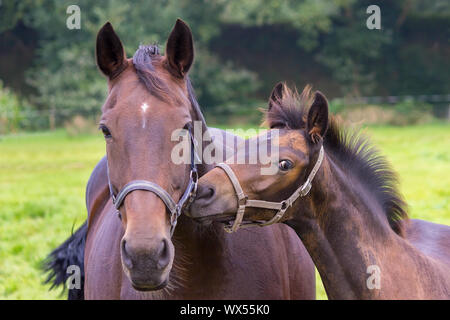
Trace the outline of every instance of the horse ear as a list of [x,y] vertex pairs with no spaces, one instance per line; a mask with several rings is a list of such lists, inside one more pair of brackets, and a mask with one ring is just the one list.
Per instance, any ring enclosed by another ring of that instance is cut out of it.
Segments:
[[280,82],[276,84],[271,93],[269,99],[268,107],[268,111],[270,111],[271,110],[274,103],[276,103],[283,98],[284,84],[281,82]]
[[166,56],[169,65],[169,69],[174,76],[182,78],[186,75],[190,68],[193,62],[194,56],[193,37],[190,29],[188,25],[180,19],[177,19],[174,27],[168,39],[166,46]]
[[328,128],[328,103],[326,98],[320,91],[316,91],[314,96],[314,100],[311,106],[308,114],[307,123],[307,128],[308,134],[312,142],[316,143],[324,137],[326,132]]
[[102,73],[107,76],[111,79],[118,75],[125,68],[127,64],[126,57],[122,44],[119,38],[115,32],[111,24],[108,21],[100,30],[97,35],[96,48],[96,56],[97,64]]

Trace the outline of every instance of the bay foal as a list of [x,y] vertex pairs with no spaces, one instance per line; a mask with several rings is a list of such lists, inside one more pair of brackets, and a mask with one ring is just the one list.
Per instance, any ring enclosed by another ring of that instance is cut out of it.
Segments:
[[[222,165],[210,171],[200,179],[197,199],[192,206],[191,215],[198,219],[229,220],[235,217],[238,209],[237,193],[242,187],[240,198],[247,199],[240,203],[240,210],[245,207],[244,224],[251,222],[262,225],[267,221],[275,222],[281,221],[291,226],[302,240],[318,269],[329,299],[450,299],[450,227],[417,220],[408,220],[406,206],[399,193],[396,176],[386,160],[362,135],[347,130],[333,118],[329,119],[327,99],[318,91],[312,98],[308,87],[300,96],[281,83],[274,88],[265,119],[273,135],[276,129],[279,134],[279,153],[278,172],[273,175],[261,175],[261,164],[236,164]],[[265,209],[260,207],[271,207],[277,210]],[[240,226],[238,221],[234,225],[235,229]]]

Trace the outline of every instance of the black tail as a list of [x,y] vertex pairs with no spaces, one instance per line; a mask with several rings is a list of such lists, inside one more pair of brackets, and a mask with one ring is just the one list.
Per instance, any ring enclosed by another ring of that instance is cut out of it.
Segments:
[[80,289],[68,289],[68,300],[84,300],[84,254],[87,231],[87,222],[86,222],[62,244],[57,248],[51,252],[43,262],[43,268],[44,272],[49,274],[45,282],[46,284],[51,283],[51,287],[50,290],[61,285],[63,286],[63,291],[65,291],[65,285],[67,280],[71,275],[70,271],[68,274],[68,267],[72,265],[78,266],[80,269]]

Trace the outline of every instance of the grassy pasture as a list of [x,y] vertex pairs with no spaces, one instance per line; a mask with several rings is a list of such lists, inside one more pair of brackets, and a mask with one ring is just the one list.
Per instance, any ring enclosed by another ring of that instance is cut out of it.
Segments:
[[[67,238],[73,226],[78,227],[85,219],[84,190],[90,173],[96,163],[104,154],[105,146],[100,134],[72,137],[62,131],[0,137],[0,299],[48,299],[61,298],[58,291],[49,292],[47,287],[42,284],[44,278],[39,269],[39,264],[49,251]],[[412,217],[419,218],[450,225],[450,126],[445,124],[434,124],[408,127],[370,127],[365,129],[371,136],[375,143],[389,159],[400,176],[401,190],[410,206],[409,211]],[[318,276],[318,298],[322,299],[326,298]]]

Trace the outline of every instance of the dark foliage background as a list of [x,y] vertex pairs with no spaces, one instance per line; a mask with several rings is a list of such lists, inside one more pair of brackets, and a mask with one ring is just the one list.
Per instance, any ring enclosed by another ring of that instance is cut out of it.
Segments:
[[[107,21],[111,21],[126,47],[127,53],[130,57],[141,43],[158,43],[163,47],[176,18],[180,17],[190,24],[195,37],[196,61],[191,75],[200,103],[207,114],[219,121],[231,115],[250,115],[255,112],[255,104],[262,105],[276,81],[285,80],[301,87],[308,83],[326,93],[329,98],[345,96],[383,96],[448,94],[450,83],[449,37],[450,33],[450,3],[446,0],[392,0],[374,1],[338,0],[301,0],[297,1],[265,0],[139,0],[127,2],[120,0],[97,1],[77,0],[2,0],[0,6],[0,78],[4,88],[0,108],[14,110],[62,110],[54,120],[57,124],[76,113],[98,113],[106,93],[106,83],[95,67],[94,49],[96,32]],[[366,26],[366,7],[376,3],[381,9],[381,30],[368,30]],[[81,10],[81,30],[69,30],[66,26],[67,6],[77,4]],[[48,121],[44,119],[42,124],[35,123],[37,128],[48,125]]]

